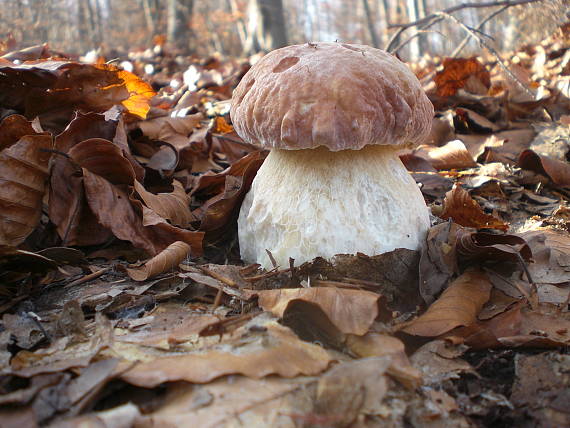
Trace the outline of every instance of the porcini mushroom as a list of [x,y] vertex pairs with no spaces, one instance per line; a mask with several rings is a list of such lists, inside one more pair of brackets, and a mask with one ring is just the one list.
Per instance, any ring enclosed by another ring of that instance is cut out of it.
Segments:
[[418,144],[430,131],[433,107],[414,74],[397,58],[381,50],[361,45],[322,42],[290,46],[273,51],[265,56],[251,68],[234,91],[230,113],[235,130],[245,141],[259,143],[271,150],[257,174],[243,202],[238,219],[238,233],[241,256],[244,261],[272,268],[267,249],[280,266],[288,267],[290,256],[299,264],[319,256],[329,259],[336,254],[379,254],[399,248],[419,249],[430,225],[429,212],[418,186],[402,164],[397,154],[406,145]]

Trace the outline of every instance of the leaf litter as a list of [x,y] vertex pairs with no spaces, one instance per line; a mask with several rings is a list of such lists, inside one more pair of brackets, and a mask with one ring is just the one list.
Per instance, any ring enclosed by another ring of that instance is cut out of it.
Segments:
[[431,134],[419,148],[400,157],[417,181],[435,217],[422,252],[400,249],[379,256],[345,255],[267,271],[240,262],[236,234],[238,208],[267,152],[239,139],[228,115],[230,94],[249,65],[245,62],[195,61],[186,71],[183,88],[152,84],[114,66],[79,64],[44,45],[4,54],[0,69],[0,223],[0,419],[6,426],[102,424],[106,426],[354,426],[479,426],[523,424],[568,426],[568,346],[570,342],[570,230],[568,164],[570,103],[564,86],[569,44],[567,25],[541,44],[505,55],[512,73],[529,88],[532,97],[500,69],[494,58],[428,58],[419,69],[436,112]]

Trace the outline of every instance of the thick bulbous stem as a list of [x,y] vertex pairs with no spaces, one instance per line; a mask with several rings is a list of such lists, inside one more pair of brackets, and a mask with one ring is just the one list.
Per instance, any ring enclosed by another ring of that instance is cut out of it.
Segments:
[[266,268],[273,268],[265,249],[270,251],[280,267],[288,267],[290,256],[297,265],[319,256],[329,258],[337,254],[353,254],[360,252],[369,255],[381,254],[398,248],[420,249],[430,225],[429,214],[420,190],[397,156],[397,149],[391,146],[374,145],[358,150],[330,151],[324,148],[301,150],[272,150],[257,174],[241,208],[238,222],[239,240],[242,259],[247,262],[260,264]]

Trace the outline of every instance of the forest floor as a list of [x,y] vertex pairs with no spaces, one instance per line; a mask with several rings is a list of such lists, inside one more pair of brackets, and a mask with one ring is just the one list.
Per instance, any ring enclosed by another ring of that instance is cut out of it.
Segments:
[[267,152],[242,140],[232,129],[228,111],[231,92],[256,59],[176,58],[159,46],[133,54],[118,67],[106,64],[103,57],[91,65],[41,46],[4,52],[0,60],[0,354],[0,427],[116,427],[187,426],[210,427],[401,427],[570,427],[570,206],[570,27],[568,23],[545,41],[513,52],[469,58],[428,58],[411,65],[436,109],[431,135],[419,148],[401,153],[401,159],[415,179],[434,215],[425,247],[419,252],[401,249],[377,256],[347,255],[267,270],[240,262],[235,220],[242,200]]

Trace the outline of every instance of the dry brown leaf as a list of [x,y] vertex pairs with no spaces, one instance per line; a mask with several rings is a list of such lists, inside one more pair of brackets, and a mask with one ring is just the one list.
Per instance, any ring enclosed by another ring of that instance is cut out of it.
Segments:
[[158,275],[159,274],[169,271],[177,266],[190,254],[191,250],[190,246],[184,242],[178,241],[171,244],[161,252],[151,259],[149,260],[142,266],[134,268],[127,268],[127,272],[131,278],[137,281],[143,281]]
[[455,184],[451,191],[446,194],[443,204],[443,213],[439,216],[443,219],[447,219],[451,218],[454,222],[462,226],[468,227],[494,229],[506,231],[509,227],[506,223],[495,217],[484,213],[482,209],[460,185]]
[[232,374],[240,374],[257,379],[273,374],[288,378],[300,375],[315,375],[326,369],[331,361],[331,357],[321,347],[301,341],[290,330],[275,323],[266,323],[264,331],[257,334],[251,332],[230,342],[225,342],[219,347],[198,353],[161,357],[135,366],[121,376],[124,381],[147,388],[152,388],[163,383],[182,380],[194,383],[206,383],[221,376]]
[[323,375],[319,381],[317,389],[317,397],[315,408],[317,414],[325,415],[335,421],[334,426],[348,426],[361,414],[379,414],[382,410],[382,401],[388,390],[388,385],[385,373],[392,362],[389,357],[371,357],[353,361],[344,362],[336,366]]
[[0,151],[10,146],[15,143],[23,137],[27,135],[34,135],[38,133],[34,128],[31,122],[30,122],[23,116],[15,114],[12,114],[3,119],[0,123]]
[[70,158],[78,165],[103,178],[116,185],[132,185],[135,178],[135,173],[131,163],[125,156],[121,148],[110,141],[99,138],[92,138],[74,145],[68,152]]
[[565,187],[570,187],[570,163],[551,158],[547,156],[538,154],[532,150],[525,150],[519,155],[518,164],[521,168],[531,170],[537,173],[545,176],[551,179],[555,185]]
[[319,343],[325,347],[335,349],[342,351],[344,348],[345,335],[335,326],[324,312],[317,304],[298,299],[290,300],[282,316],[282,324],[292,329],[299,338],[310,343]]
[[205,174],[201,176],[196,186],[192,191],[191,196],[200,197],[204,194],[213,195],[203,203],[200,207],[192,212],[200,221],[200,226],[199,230],[208,232],[208,238],[214,240],[225,232],[231,219],[246,193],[249,189],[257,171],[267,156],[267,152],[255,152],[246,156],[221,173],[217,174]]
[[505,262],[505,261],[518,263],[521,257],[527,262],[531,260],[533,255],[529,246],[525,240],[519,236],[506,234],[502,235],[482,232],[473,232],[469,230],[461,229],[456,232],[456,248],[457,252],[463,260],[475,261],[500,262]]
[[534,281],[539,284],[543,283],[558,284],[562,284],[570,282],[570,238],[566,232],[559,231],[551,229],[540,229],[538,230],[523,232],[518,235],[527,242],[532,252],[533,258],[533,263],[529,263],[528,268]]
[[192,115],[180,117],[171,117],[169,116],[153,118],[153,119],[141,122],[138,125],[142,132],[151,139],[167,142],[174,146],[179,151],[183,149],[190,144],[190,136],[204,118],[203,113],[197,113]]
[[154,194],[146,190],[143,185],[136,181],[134,183],[134,188],[146,205],[150,209],[163,218],[169,220],[173,225],[181,227],[189,227],[194,218],[190,210],[190,199],[179,181],[173,180],[172,185],[174,188],[171,193],[164,193]]
[[113,235],[110,230],[101,225],[89,207],[85,198],[82,171],[70,158],[57,156],[51,165],[50,188],[48,212],[50,220],[57,226],[57,232],[62,241],[63,245],[75,245],[79,246],[100,245],[111,239]]
[[51,135],[43,134],[24,136],[15,143],[0,152],[0,180],[2,184],[0,188],[0,245],[15,246],[20,245],[34,229],[40,220],[42,212],[42,202],[46,188],[46,184],[49,176],[48,165],[51,153],[47,150],[51,149],[53,141]]
[[240,376],[218,379],[204,385],[189,384],[183,381],[164,385],[164,392],[157,406],[136,420],[137,426],[148,428],[183,427],[218,428],[229,427],[236,423],[246,427],[291,427],[300,426],[299,418],[312,412],[317,380],[313,378],[284,379],[274,376],[266,378],[261,381]]
[[431,304],[435,298],[445,287],[449,281],[458,271],[455,244],[457,232],[461,227],[451,221],[433,226],[428,232],[426,240],[426,244],[422,249],[419,268],[419,287],[421,296],[427,304]]
[[47,60],[30,63],[0,67],[0,104],[23,113],[30,118],[49,111],[60,109],[71,111],[78,109],[101,112],[106,111],[114,105],[122,104],[132,114],[144,118],[150,107],[149,102],[155,93],[149,85],[133,74],[111,65],[104,64],[98,65],[83,64],[66,61]]
[[442,340],[432,340],[422,346],[412,355],[410,359],[414,367],[418,369],[422,374],[426,385],[437,385],[438,387],[445,381],[451,379],[457,379],[461,373],[470,373],[474,374],[475,372],[471,365],[463,359],[459,358],[463,352],[454,345]]
[[313,303],[319,306],[332,322],[341,332],[362,335],[366,333],[379,314],[378,301],[380,295],[369,291],[322,287],[311,288],[268,290],[261,290],[255,293],[259,295],[259,304],[264,310],[269,311],[275,315],[281,317],[291,300],[298,299]]
[[556,305],[542,304],[535,310],[521,303],[487,321],[480,322],[464,329],[460,329],[458,333],[465,338],[465,344],[477,349],[503,347],[527,347],[531,348],[542,347],[553,347],[568,346],[570,342],[570,312],[560,312]]
[[455,95],[458,89],[464,88],[469,92],[481,94],[485,94],[490,87],[490,75],[483,64],[474,58],[445,58],[443,62],[443,70],[437,73],[434,79],[437,87],[437,95],[444,97]]
[[114,235],[120,239],[129,241],[138,248],[142,248],[153,256],[157,254],[174,242],[182,241],[190,245],[193,255],[202,254],[202,233],[177,228],[165,222],[147,226],[143,226],[141,217],[135,209],[137,201],[130,198],[128,193],[119,186],[115,186],[103,178],[83,168],[83,177],[86,196],[89,206],[97,218],[100,224],[112,231]]
[[492,285],[485,273],[479,270],[472,269],[467,271],[455,280],[429,308],[423,315],[404,326],[401,330],[412,335],[432,337],[441,335],[461,326],[469,326],[476,322],[478,313],[489,299]]
[[417,151],[418,155],[423,156],[435,169],[440,170],[461,169],[475,167],[477,164],[467,149],[462,141],[458,140],[448,141],[443,147],[436,147],[426,146]]
[[361,358],[376,357],[384,357],[388,356],[392,359],[386,372],[409,389],[414,389],[420,386],[422,379],[420,372],[412,366],[407,356],[404,343],[399,339],[395,337],[379,333],[369,332],[363,336],[347,335],[346,340],[347,347],[356,355]]
[[176,302],[164,302],[153,311],[152,314],[143,319],[125,320],[123,322],[129,330],[117,335],[116,333],[115,340],[121,342],[141,344],[142,345],[167,350],[172,347],[195,338],[204,328],[215,323],[219,322],[219,318],[213,315],[191,310],[184,304]]

